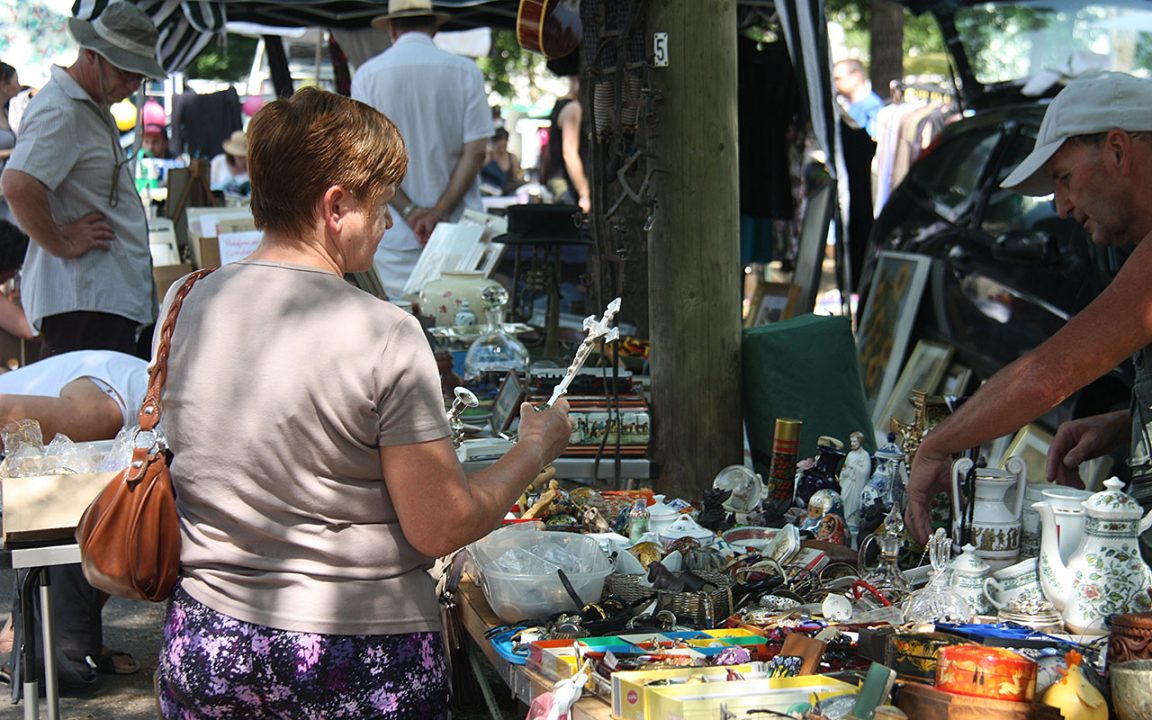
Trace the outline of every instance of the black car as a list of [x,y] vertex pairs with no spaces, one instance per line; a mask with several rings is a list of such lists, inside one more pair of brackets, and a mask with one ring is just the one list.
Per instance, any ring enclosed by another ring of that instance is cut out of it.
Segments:
[[[972,368],[977,380],[985,378],[1047,339],[1104,289],[1124,258],[1118,251],[1096,247],[1078,224],[1058,217],[1052,197],[1024,197],[998,186],[1033,147],[1048,99],[1026,99],[1020,92],[1020,83],[981,80],[978,61],[991,48],[1012,48],[1011,42],[992,43],[990,38],[1008,25],[998,11],[1020,20],[1023,11],[1033,34],[1055,23],[1081,29],[1080,39],[1096,40],[1081,27],[1106,22],[1103,27],[1112,27],[1123,13],[1077,2],[1063,2],[1048,8],[1030,4],[944,4],[934,9],[947,39],[956,40],[966,26],[982,44],[975,56],[964,56],[962,43],[949,43],[960,52],[956,65],[962,76],[967,109],[959,120],[947,126],[911,168],[904,180],[893,192],[874,224],[860,295],[866,299],[871,266],[880,250],[893,250],[933,257],[932,268],[917,319],[915,337],[945,342],[955,348],[957,360]],[[1043,420],[1051,429],[1063,420],[1127,406],[1131,381],[1131,368],[1121,367],[1079,392]],[[1138,16],[1149,16],[1152,4],[1141,1]],[[1137,73],[1137,67],[1110,67]],[[1059,90],[1058,84],[1045,93],[1049,97]]]

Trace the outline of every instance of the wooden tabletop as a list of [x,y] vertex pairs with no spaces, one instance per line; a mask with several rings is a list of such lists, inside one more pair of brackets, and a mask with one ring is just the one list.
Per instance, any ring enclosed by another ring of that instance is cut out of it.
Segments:
[[[552,688],[554,682],[525,666],[510,663],[501,657],[485,636],[488,629],[504,624],[492,611],[481,589],[467,578],[460,585],[458,595],[460,600],[458,606],[462,621],[469,635],[498,673],[520,699],[526,702]],[[571,711],[572,720],[610,720],[612,716],[609,699],[585,695]]]

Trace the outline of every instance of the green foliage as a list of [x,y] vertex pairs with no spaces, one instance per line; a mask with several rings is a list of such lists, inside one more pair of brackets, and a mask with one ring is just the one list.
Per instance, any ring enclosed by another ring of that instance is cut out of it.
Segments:
[[[837,23],[845,30],[845,44],[860,52],[862,59],[867,60],[870,48],[869,26],[871,18],[871,0],[826,0],[826,11],[828,19]],[[934,17],[929,12],[916,16],[906,9],[904,15],[904,48],[906,72],[920,72],[924,70],[912,71],[908,69],[909,60],[916,57],[937,59],[945,53],[943,39]],[[925,65],[922,59],[911,63],[919,68]],[[930,62],[929,67],[936,67],[940,63]]]
[[254,54],[258,43],[258,39],[229,33],[225,38],[217,38],[205,47],[187,68],[186,72],[189,78],[209,79],[230,82],[237,82],[243,79],[251,69]]
[[514,31],[494,29],[492,35],[492,49],[488,57],[478,59],[478,65],[483,73],[489,89],[507,99],[515,98],[516,90],[512,81],[514,77],[527,75],[529,86],[534,88],[534,78],[546,71],[543,57],[535,53],[527,52],[520,47]]

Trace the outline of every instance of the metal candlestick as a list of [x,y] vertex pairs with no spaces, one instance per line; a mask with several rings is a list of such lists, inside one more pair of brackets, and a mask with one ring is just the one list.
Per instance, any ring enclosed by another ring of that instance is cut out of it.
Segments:
[[479,406],[479,401],[475,394],[463,386],[459,386],[454,389],[455,398],[448,412],[448,418],[452,432],[452,440],[455,447],[459,447],[464,439],[464,423],[462,419],[462,414],[466,408]]

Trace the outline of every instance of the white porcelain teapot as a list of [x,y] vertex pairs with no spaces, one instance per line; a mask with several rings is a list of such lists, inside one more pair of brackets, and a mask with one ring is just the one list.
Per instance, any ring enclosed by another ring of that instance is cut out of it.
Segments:
[[1102,629],[1104,619],[1110,614],[1146,611],[1152,607],[1148,592],[1152,584],[1152,570],[1142,561],[1137,540],[1139,534],[1152,525],[1152,512],[1145,516],[1133,498],[1122,492],[1123,482],[1114,477],[1104,481],[1105,490],[1094,494],[1082,503],[1086,517],[1083,537],[1066,564],[1061,557],[1054,511],[1049,502],[1038,502],[1033,505],[1041,517],[1041,549],[1039,559],[1040,580],[1044,594],[1061,613],[1068,630],[1075,633]]

